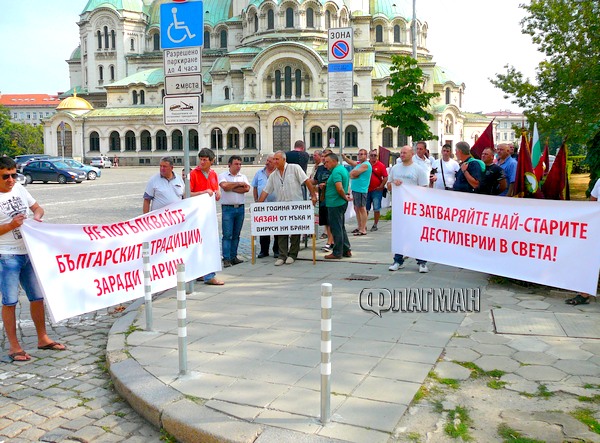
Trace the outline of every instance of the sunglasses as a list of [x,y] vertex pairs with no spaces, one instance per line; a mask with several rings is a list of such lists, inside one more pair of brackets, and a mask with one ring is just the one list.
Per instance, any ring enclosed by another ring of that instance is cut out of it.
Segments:
[[11,178],[16,180],[18,178],[18,174],[17,173],[14,173],[10,174],[2,174],[2,176],[1,176],[3,180],[9,180],[7,179]]

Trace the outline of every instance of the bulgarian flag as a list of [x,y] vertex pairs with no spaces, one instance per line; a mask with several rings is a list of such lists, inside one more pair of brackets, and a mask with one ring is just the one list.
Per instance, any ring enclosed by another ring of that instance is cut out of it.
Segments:
[[516,177],[514,185],[514,197],[521,198],[544,198],[539,188],[539,183],[534,172],[531,161],[531,156],[525,130],[523,132],[520,147],[518,154]]
[[533,132],[531,150],[531,160],[533,168],[536,168],[539,162],[542,153],[541,144],[539,137],[537,126],[537,123],[534,123],[534,127]]
[[537,165],[534,169],[535,174],[539,184],[543,177],[543,176],[549,172],[549,151],[548,142],[546,142],[542,155]]

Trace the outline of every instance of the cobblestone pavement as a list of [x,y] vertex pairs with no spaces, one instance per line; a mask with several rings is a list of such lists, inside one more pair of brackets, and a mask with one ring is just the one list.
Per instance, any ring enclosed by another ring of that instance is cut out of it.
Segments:
[[6,354],[8,344],[4,329],[0,338],[3,351],[0,376],[0,443],[43,442],[113,442],[144,443],[160,441],[160,433],[133,410],[114,390],[104,363],[105,358],[107,334],[115,319],[123,314],[113,308],[74,318],[48,327],[49,336],[67,346],[67,351],[38,350],[35,330],[29,315],[29,303],[23,293],[17,308],[19,338],[25,350],[32,356],[32,361],[21,363],[10,363]]

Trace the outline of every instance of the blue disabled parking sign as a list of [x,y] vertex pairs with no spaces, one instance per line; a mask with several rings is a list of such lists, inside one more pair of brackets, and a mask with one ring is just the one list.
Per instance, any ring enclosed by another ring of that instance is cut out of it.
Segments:
[[204,33],[203,24],[203,1],[187,1],[189,2],[168,3],[162,4],[160,8],[160,40],[162,49],[169,49],[202,46]]

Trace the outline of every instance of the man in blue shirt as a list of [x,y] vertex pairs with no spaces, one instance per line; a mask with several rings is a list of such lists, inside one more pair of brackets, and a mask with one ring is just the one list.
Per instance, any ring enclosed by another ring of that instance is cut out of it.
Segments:
[[357,220],[357,229],[353,232],[355,236],[366,235],[367,231],[366,227],[367,223],[367,213],[366,206],[368,189],[370,182],[372,171],[372,166],[368,159],[368,153],[366,149],[360,149],[358,152],[358,161],[355,161],[343,154],[342,155],[345,161],[354,168],[350,173],[353,202]]
[[[260,196],[267,183],[268,178],[275,168],[273,160],[273,154],[270,154],[266,160],[265,167],[257,172],[254,177],[251,184],[253,188],[253,193],[254,201],[258,202]],[[257,257],[262,258],[269,256],[269,250],[271,235],[264,235],[259,238],[260,246],[260,252]],[[276,259],[278,256],[278,245],[277,238],[275,238],[273,244],[273,254]],[[276,197],[275,194],[270,194],[265,201],[270,202],[276,201]]]
[[517,162],[510,154],[510,144],[504,144],[499,144],[497,149],[498,153],[498,161],[497,165],[501,167],[504,171],[508,185],[508,189],[507,189],[502,193],[498,195],[502,196],[514,196],[514,184],[516,177]]

